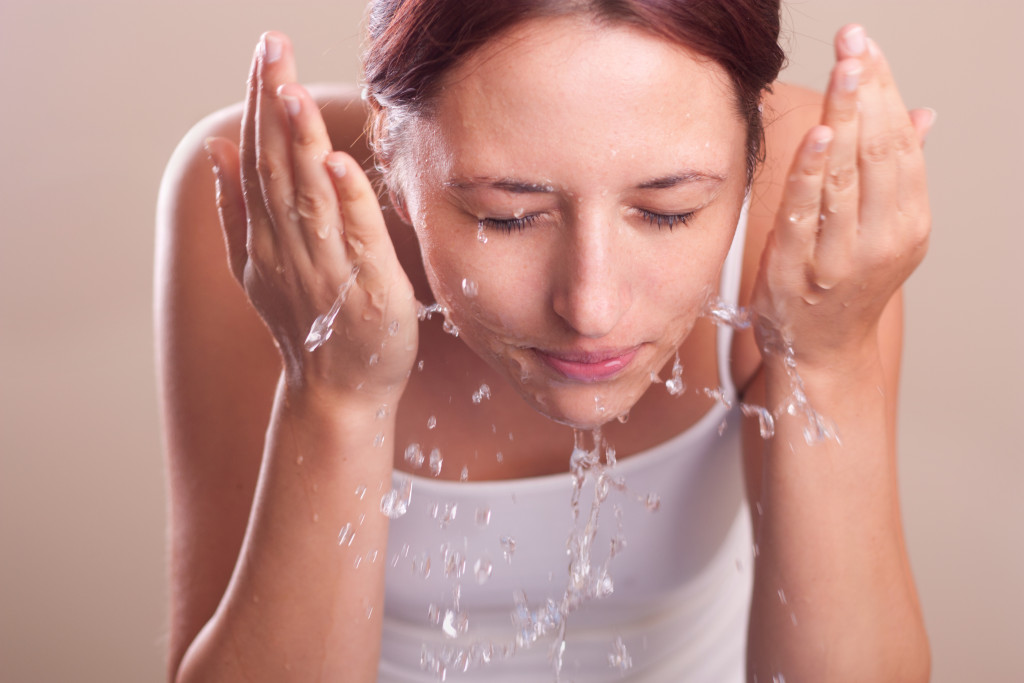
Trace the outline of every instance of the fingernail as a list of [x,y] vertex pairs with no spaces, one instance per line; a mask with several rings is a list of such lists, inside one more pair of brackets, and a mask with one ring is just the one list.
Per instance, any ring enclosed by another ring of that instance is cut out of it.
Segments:
[[847,32],[843,38],[846,49],[851,56],[859,56],[863,54],[867,46],[866,39],[866,35],[864,30],[861,26],[856,26]]
[[278,88],[278,95],[284,104],[288,114],[291,117],[296,117],[300,110],[300,100],[296,97],[282,92],[284,86],[283,85]]
[[328,168],[335,177],[340,178],[345,176],[347,172],[347,169],[343,160],[339,159],[328,159],[327,164]]
[[856,90],[859,84],[859,78],[862,72],[862,68],[858,65],[846,71],[842,78],[842,87],[848,92],[852,92]]
[[829,131],[827,134],[823,134],[819,139],[815,140],[812,146],[813,151],[817,153],[821,153],[825,151],[833,139],[833,134]]
[[931,117],[929,124],[929,128],[934,125],[937,120],[938,116],[938,112],[934,109],[930,107],[923,108],[930,113]]
[[268,33],[263,36],[263,53],[267,63],[275,63],[280,59],[282,52],[282,45],[279,39]]

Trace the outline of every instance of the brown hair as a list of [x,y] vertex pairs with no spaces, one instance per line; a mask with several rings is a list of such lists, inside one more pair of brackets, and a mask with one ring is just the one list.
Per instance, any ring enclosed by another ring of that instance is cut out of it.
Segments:
[[380,168],[386,176],[392,165],[403,121],[426,112],[443,76],[462,59],[495,36],[530,18],[587,13],[602,21],[627,23],[682,45],[720,64],[731,78],[737,98],[738,115],[747,123],[747,159],[748,181],[763,157],[763,126],[759,107],[761,97],[778,75],[785,58],[779,44],[780,0],[373,0],[368,12],[368,44],[363,56],[363,80],[372,113],[368,134]]

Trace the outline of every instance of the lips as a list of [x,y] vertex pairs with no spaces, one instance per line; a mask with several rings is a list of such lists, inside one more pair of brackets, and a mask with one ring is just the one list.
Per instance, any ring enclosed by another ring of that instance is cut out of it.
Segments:
[[533,349],[537,356],[548,366],[568,380],[580,382],[598,382],[612,378],[625,368],[637,354],[639,348],[592,351],[545,351]]

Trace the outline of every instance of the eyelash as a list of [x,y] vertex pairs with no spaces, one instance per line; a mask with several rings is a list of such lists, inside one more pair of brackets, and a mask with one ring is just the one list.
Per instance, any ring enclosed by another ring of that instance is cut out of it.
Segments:
[[479,221],[479,228],[485,227],[501,231],[505,233],[520,232],[522,231],[536,220],[538,216],[534,214],[524,216],[517,218],[502,219],[492,218],[484,218]]
[[691,212],[680,214],[662,214],[643,209],[637,209],[644,220],[659,229],[666,227],[671,230],[678,224],[685,225],[690,221],[695,212]]
[[[679,214],[662,214],[639,208],[637,210],[645,221],[660,230],[666,226],[670,231],[677,225],[686,225],[692,219],[694,212]],[[479,227],[486,227],[506,233],[521,232],[539,217],[535,215],[527,215],[519,218],[500,219],[494,218],[484,218],[479,221]]]

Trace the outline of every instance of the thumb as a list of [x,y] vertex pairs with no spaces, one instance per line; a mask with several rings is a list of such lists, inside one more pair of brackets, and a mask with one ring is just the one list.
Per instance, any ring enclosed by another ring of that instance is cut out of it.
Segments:
[[241,183],[239,156],[238,146],[224,138],[209,137],[204,142],[204,146],[209,156],[216,182],[216,202],[218,214],[225,241],[229,264],[232,272],[237,281],[242,285],[244,269],[247,259],[247,217]]

